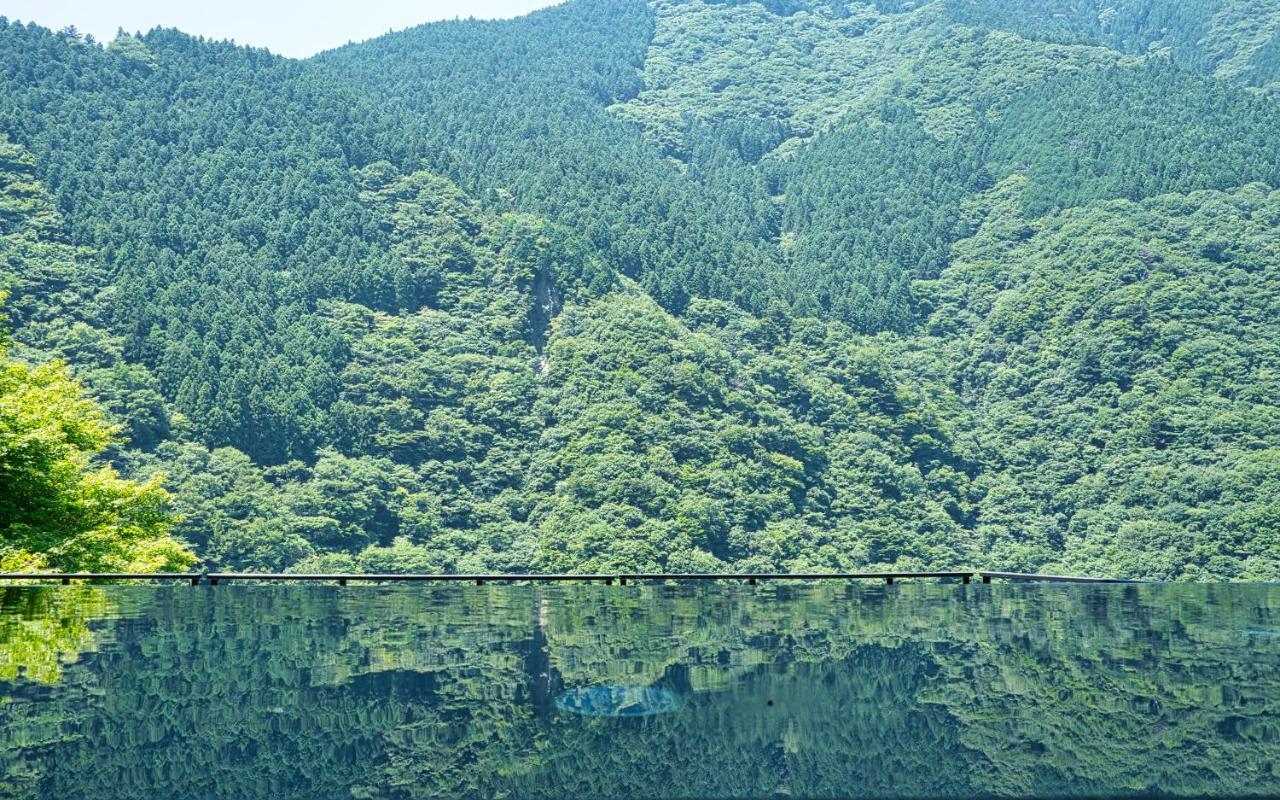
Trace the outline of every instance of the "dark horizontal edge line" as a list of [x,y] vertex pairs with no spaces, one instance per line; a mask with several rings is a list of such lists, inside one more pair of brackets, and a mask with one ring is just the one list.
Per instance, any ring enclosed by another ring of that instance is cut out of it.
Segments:
[[541,575],[537,574],[362,574],[220,573],[209,573],[205,576],[211,580],[290,581],[357,581],[374,582],[385,581],[418,582],[496,581],[578,581],[611,580],[619,578],[617,574],[584,574],[574,575],[552,574]]
[[302,573],[66,573],[0,573],[0,580],[195,580],[292,581],[296,582],[317,581],[411,582],[504,581],[585,581],[642,580],[825,580],[907,578],[964,578],[974,576],[973,572],[956,571],[951,572],[837,573],[630,573],[588,574],[443,574],[345,573],[306,574]]
[[899,573],[622,573],[600,574],[457,574],[435,575],[407,574],[278,574],[256,573],[209,573],[206,577],[219,580],[365,581],[603,581],[622,580],[819,580],[913,578],[956,578],[973,577],[973,572],[903,572]]
[[761,580],[835,580],[858,579],[911,578],[955,578],[972,577],[975,573],[967,571],[953,572],[889,572],[867,573],[673,573],[632,573],[620,574],[619,577],[638,580],[679,580],[683,579],[706,580],[756,579]]
[[983,572],[978,573],[983,579],[990,578],[1018,581],[1062,582],[1085,583],[1137,583],[1141,581],[1118,578],[1105,578],[1078,576],[1044,575],[1040,574],[1005,572]]
[[602,574],[379,574],[221,573],[0,573],[0,580],[183,580],[195,582],[216,581],[357,582],[520,582],[705,581],[739,580],[748,581],[819,580],[880,580],[926,578],[950,578],[969,579],[977,575],[985,581],[994,580],[1093,583],[1127,583],[1138,582],[1123,579],[1002,572],[937,571],[933,572],[849,573],[624,573]]
[[110,579],[129,580],[192,580],[202,578],[202,573],[0,573],[0,580],[42,580],[65,579],[100,580]]

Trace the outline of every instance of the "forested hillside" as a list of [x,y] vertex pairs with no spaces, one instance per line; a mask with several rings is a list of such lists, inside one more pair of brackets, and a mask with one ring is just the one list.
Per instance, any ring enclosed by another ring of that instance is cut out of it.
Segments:
[[[162,29],[101,43],[0,18],[0,287],[9,291],[10,367],[66,382],[103,433],[78,443],[77,470],[108,466],[161,503],[148,538],[172,532],[210,568],[455,571],[998,568],[1075,571],[1158,578],[1280,579],[1280,352],[1280,0],[1077,0],[1037,4],[992,0],[769,0],[760,2],[576,0],[517,20],[431,23],[300,61]],[[32,528],[0,510],[0,563],[26,563]],[[0,460],[0,496],[16,497],[15,476]]]

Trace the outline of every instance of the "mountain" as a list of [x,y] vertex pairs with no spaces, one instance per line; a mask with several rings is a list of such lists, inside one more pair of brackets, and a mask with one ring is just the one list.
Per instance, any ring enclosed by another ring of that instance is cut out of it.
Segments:
[[577,0],[515,20],[436,22],[298,61],[162,29],[101,44],[0,19],[1,222],[25,238],[3,258],[15,360],[64,360],[128,438],[100,455],[128,477],[165,483],[177,534],[212,568],[396,571],[769,570],[991,567],[1172,579],[1280,577],[1275,329],[1280,291],[1280,4],[1277,0],[1065,0],[1033,5],[1002,0],[704,2]]

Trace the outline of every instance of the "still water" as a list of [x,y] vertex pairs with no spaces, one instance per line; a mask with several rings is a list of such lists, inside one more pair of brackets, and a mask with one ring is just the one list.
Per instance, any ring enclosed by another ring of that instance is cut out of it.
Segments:
[[582,798],[1280,796],[1280,587],[1155,585],[961,585],[924,582],[898,585],[472,586],[341,587],[288,585],[0,588],[0,798]]

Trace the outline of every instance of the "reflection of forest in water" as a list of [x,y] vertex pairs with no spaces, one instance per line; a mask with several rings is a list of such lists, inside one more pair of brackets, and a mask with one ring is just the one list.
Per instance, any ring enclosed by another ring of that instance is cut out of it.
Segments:
[[[1194,585],[1070,586],[824,585],[308,588],[299,586],[29,588],[0,590],[0,797],[153,797],[175,793],[234,798],[928,796],[1107,794],[1274,795],[1280,792],[1280,588]],[[684,702],[670,713],[621,720],[558,712],[553,699],[565,690],[596,685],[658,686],[680,694]]]

